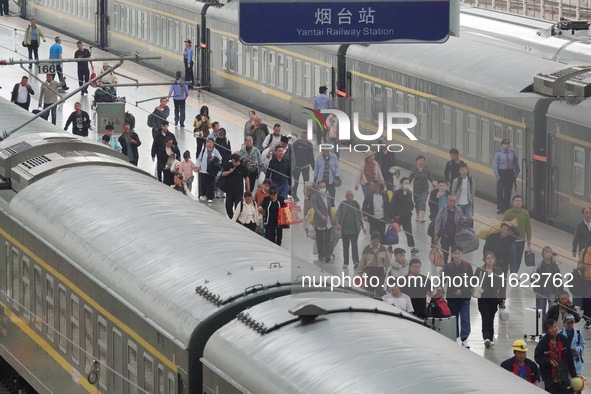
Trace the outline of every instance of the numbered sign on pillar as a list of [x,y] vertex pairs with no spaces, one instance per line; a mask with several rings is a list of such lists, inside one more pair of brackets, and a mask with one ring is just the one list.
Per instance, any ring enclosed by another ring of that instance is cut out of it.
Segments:
[[38,74],[55,74],[56,72],[56,66],[55,64],[51,64],[39,63],[37,64]]

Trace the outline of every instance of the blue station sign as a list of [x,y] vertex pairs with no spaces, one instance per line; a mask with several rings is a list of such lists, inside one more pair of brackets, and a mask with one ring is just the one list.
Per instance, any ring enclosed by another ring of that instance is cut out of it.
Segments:
[[325,0],[318,2],[303,0],[280,2],[276,0],[240,0],[239,17],[240,38],[243,43],[252,45],[275,44],[338,44],[392,42],[444,42],[449,34],[449,21],[450,9],[449,0],[405,1],[380,0],[376,1],[359,1]]

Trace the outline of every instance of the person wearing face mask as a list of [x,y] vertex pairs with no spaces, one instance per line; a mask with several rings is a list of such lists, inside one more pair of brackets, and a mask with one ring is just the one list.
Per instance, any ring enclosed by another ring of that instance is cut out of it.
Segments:
[[393,217],[400,225],[406,234],[408,247],[411,248],[411,254],[415,255],[419,252],[415,247],[414,237],[412,231],[412,217],[414,206],[412,195],[410,191],[410,182],[408,178],[405,177],[400,180],[402,188],[394,192],[393,200]]
[[333,199],[328,197],[326,185],[323,181],[317,182],[317,193],[314,194],[311,199],[312,207],[314,210],[314,224],[316,235],[316,240],[318,252],[318,260],[329,264],[334,255],[332,253],[332,244],[333,222],[331,216],[331,210],[334,205]]

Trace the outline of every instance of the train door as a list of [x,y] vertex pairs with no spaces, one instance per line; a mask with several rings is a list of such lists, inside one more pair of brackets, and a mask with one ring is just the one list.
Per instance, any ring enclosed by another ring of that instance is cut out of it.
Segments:
[[95,36],[96,46],[101,49],[108,48],[108,0],[97,0],[97,6],[95,26]]
[[558,165],[551,159],[556,157],[556,138],[554,134],[548,134],[548,157],[549,159],[547,163],[547,180],[546,213],[548,224],[552,225],[553,220],[556,216],[558,211],[556,193],[558,185],[557,183],[558,175]]
[[200,71],[201,75],[201,85],[209,87],[210,83],[210,56],[211,54],[209,46],[210,44],[210,29],[205,29],[201,38],[199,42],[200,47],[201,69]]

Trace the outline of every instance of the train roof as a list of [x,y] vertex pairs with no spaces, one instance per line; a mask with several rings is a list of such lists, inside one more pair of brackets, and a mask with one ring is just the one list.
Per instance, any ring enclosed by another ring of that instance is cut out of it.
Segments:
[[[400,392],[452,394],[481,392],[494,393],[517,392],[521,393],[540,392],[535,386],[517,377],[478,355],[469,351],[438,333],[413,321],[416,318],[400,318],[392,315],[403,314],[399,309],[380,301],[365,298],[328,296],[308,293],[305,298],[286,296],[252,307],[235,320],[222,327],[209,339],[204,352],[203,363],[213,369],[224,370],[245,392],[302,393],[375,393]],[[291,308],[299,309],[310,304],[330,312],[325,315],[319,315],[312,323],[304,323],[287,312]],[[262,333],[253,329],[255,322],[271,329]],[[280,328],[273,328],[276,323]]]
[[487,97],[505,98],[524,97],[541,97],[537,94],[521,93],[532,85],[534,76],[541,72],[549,73],[565,68],[557,63],[466,40],[450,37],[447,42],[440,44],[377,44],[366,47],[358,46],[351,46],[346,55],[361,62],[371,64],[411,75],[427,80],[436,81],[443,85]]
[[499,11],[472,7],[461,5],[460,10],[461,18],[465,15],[470,15],[479,17],[480,20],[486,19],[499,21],[511,26],[520,26],[535,29],[549,29],[554,23],[547,21],[521,15],[511,14]]
[[553,102],[550,106],[547,113],[547,117],[562,120],[572,124],[575,124],[587,127],[591,127],[591,119],[588,114],[591,113],[591,98],[588,98],[577,104],[570,104],[563,100]]
[[37,118],[30,123],[22,127],[23,124],[33,118],[34,116],[31,112],[27,111],[11,102],[5,99],[0,99],[0,114],[2,114],[2,122],[0,128],[0,137],[3,131],[11,131],[16,128],[21,127],[7,138],[14,138],[30,134],[45,133],[54,133],[62,131],[61,129],[41,118]]
[[294,282],[297,275],[317,273],[321,271],[309,264],[292,257],[288,251],[226,219],[220,220],[219,214],[147,176],[140,176],[125,167],[105,167],[90,165],[57,172],[26,187],[10,201],[8,213],[84,272],[142,316],[146,316],[170,336],[186,346],[194,329],[200,322],[237,297],[245,295],[250,286],[270,286]]

